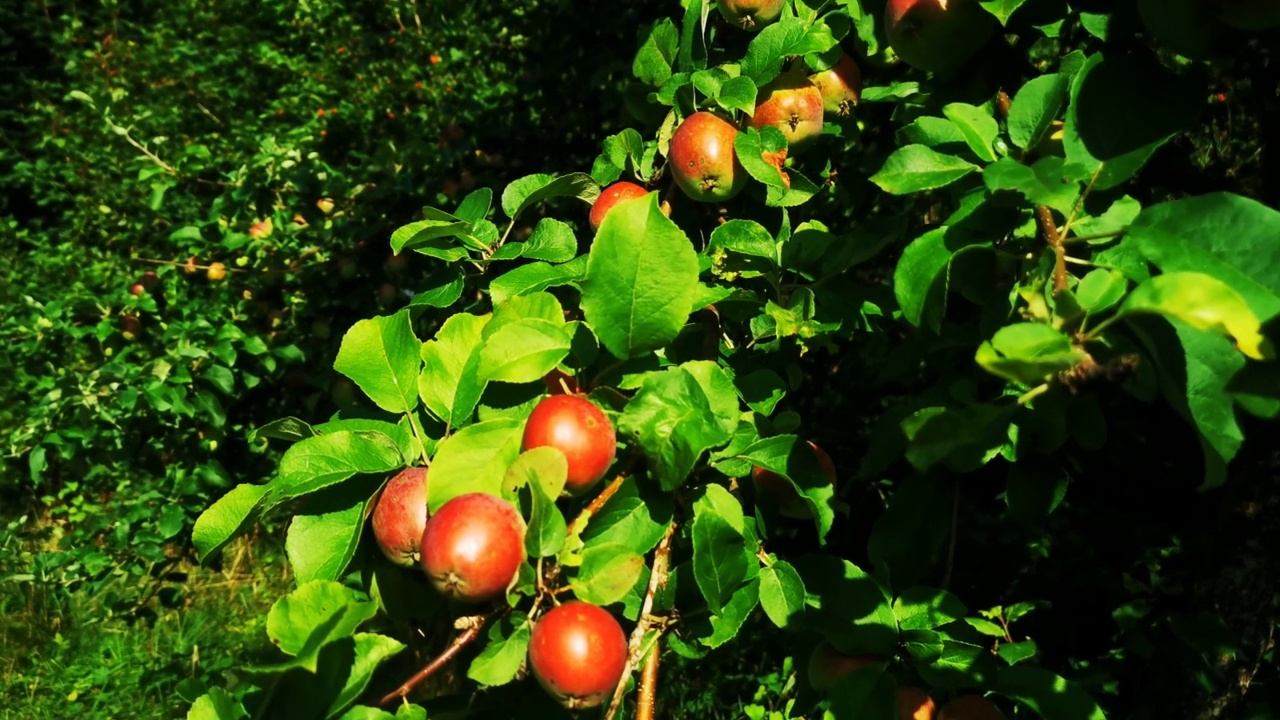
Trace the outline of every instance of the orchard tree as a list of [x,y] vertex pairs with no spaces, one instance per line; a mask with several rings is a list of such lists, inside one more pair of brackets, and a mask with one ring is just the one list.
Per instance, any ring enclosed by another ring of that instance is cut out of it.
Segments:
[[[1130,423],[1107,399],[1134,396],[1156,413],[1176,413],[1199,440],[1202,467],[1188,468],[1208,489],[1222,485],[1243,442],[1241,413],[1268,422],[1280,414],[1274,347],[1280,307],[1280,213],[1245,197],[1221,193],[1168,200],[1131,192],[1135,176],[1161,147],[1198,121],[1206,94],[1189,60],[1172,57],[1128,4],[1108,15],[1036,0],[902,0],[825,3],[692,0],[681,15],[646,27],[631,67],[654,121],[607,136],[590,172],[526,175],[497,192],[484,187],[391,233],[391,252],[422,254],[437,265],[406,307],[348,329],[333,365],[368,397],[314,427],[290,417],[256,434],[291,443],[269,484],[240,484],[203,514],[194,535],[204,559],[269,509],[292,508],[286,547],[298,588],[271,610],[266,631],[286,658],[244,671],[260,690],[208,690],[190,717],[425,717],[439,711],[475,717],[690,717],[674,706],[655,710],[663,683],[680,683],[764,635],[784,637],[786,680],[772,698],[735,708],[733,717],[975,720],[1008,717],[1090,720],[1132,710],[1112,688],[1125,652],[1147,659],[1151,645],[1120,648],[1094,671],[1066,661],[1071,651],[1053,630],[1056,597],[1010,595],[1034,559],[991,555],[984,570],[992,587],[958,591],[957,542],[981,544],[1005,518],[1047,532],[1095,453],[1125,453],[1107,430]],[[1254,663],[1211,617],[1155,614],[1136,589],[1115,617],[1174,629],[1184,653]],[[1225,15],[1206,2],[1204,31],[1250,40],[1244,3]],[[422,667],[412,674],[383,674],[410,643]],[[961,503],[986,503],[987,517],[966,527]],[[835,404],[839,422],[805,417]],[[1049,553],[1043,536],[1028,552]]]

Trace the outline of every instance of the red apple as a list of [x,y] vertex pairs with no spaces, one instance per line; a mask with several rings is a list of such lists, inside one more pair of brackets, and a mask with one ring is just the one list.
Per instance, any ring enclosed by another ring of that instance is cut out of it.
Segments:
[[634,183],[624,181],[615,183],[604,189],[593,205],[589,215],[589,220],[593,229],[598,229],[609,211],[620,202],[643,197],[650,192],[643,187]]
[[786,4],[786,0],[716,0],[717,7],[724,18],[730,23],[745,30],[754,31],[772,23],[777,20]]
[[523,433],[522,452],[539,447],[555,447],[566,456],[568,471],[565,489],[571,495],[583,494],[601,480],[614,460],[616,448],[616,434],[614,428],[601,409],[581,395],[562,394],[549,397],[538,403],[528,419]]
[[938,715],[936,720],[1004,720],[1004,715],[992,702],[979,695],[969,695],[956,698],[944,705]]
[[686,117],[672,136],[668,155],[669,165],[674,181],[686,195],[695,200],[706,202],[724,202],[735,196],[746,186],[748,175],[736,157],[734,142],[738,132],[735,126],[723,118],[710,112],[700,111]]
[[140,296],[146,291],[142,284],[137,283],[132,285],[130,289],[130,293],[135,296]]
[[819,692],[826,692],[832,689],[841,678],[857,670],[879,661],[878,657],[870,655],[848,655],[840,652],[827,641],[823,641],[815,647],[810,656],[808,667],[808,677],[810,685]]
[[[776,505],[783,516],[798,519],[808,519],[813,517],[812,511],[805,499],[787,479],[780,475],[764,468],[756,466],[752,471],[752,477],[758,499],[767,498]],[[811,441],[807,441],[816,457],[821,468],[834,485],[837,476],[833,462],[827,453]]]
[[388,283],[384,283],[379,286],[377,293],[377,297],[379,304],[388,305],[395,301],[398,291],[395,285]]
[[898,688],[898,714],[899,720],[932,720],[935,709],[935,703],[925,690],[917,687],[904,686]]
[[526,524],[514,506],[501,498],[483,493],[470,493],[454,497],[436,510],[427,520],[421,541],[421,566],[436,589],[449,598],[463,602],[477,603],[500,598],[515,580],[525,556],[524,539]]
[[852,58],[846,54],[842,54],[836,64],[830,68],[810,75],[809,80],[818,88],[823,100],[823,108],[826,113],[841,116],[848,116],[859,101],[862,85],[862,80],[860,70]]
[[404,469],[390,480],[381,492],[372,516],[372,526],[375,538],[384,555],[395,564],[410,568],[420,561],[421,544],[428,516],[426,495],[427,469],[417,467]]
[[568,708],[578,710],[597,707],[610,697],[622,678],[628,654],[627,640],[618,622],[610,613],[595,605],[579,601],[571,601],[553,609],[539,619],[532,630],[529,647],[529,662],[534,675],[545,690]]
[[906,63],[918,69],[944,77],[952,74],[983,47],[991,36],[996,24],[995,18],[981,7],[976,0],[888,0],[886,7],[886,28],[888,39],[896,54]]
[[798,73],[788,72],[781,75],[760,89],[754,113],[748,122],[749,126],[758,129],[769,124],[779,129],[786,138],[791,149],[799,149],[822,133],[823,124],[824,100],[821,91],[806,77]]

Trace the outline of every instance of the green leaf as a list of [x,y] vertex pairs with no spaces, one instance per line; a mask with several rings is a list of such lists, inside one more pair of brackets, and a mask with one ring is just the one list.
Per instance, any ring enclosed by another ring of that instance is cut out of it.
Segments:
[[430,481],[427,485],[428,504],[431,512],[435,512],[442,504],[459,495],[477,492],[500,496],[506,472],[519,456],[523,425],[519,419],[506,417],[477,423],[463,428],[441,442],[430,469]]
[[327,642],[352,635],[358,626],[376,614],[377,606],[363,594],[331,581],[316,580],[302,584],[291,593],[275,603],[267,615],[266,630],[274,645],[288,655],[300,657],[308,653],[315,653]]
[[1046,205],[1067,217],[1070,213],[1081,193],[1080,184],[1066,176],[1063,170],[1064,160],[1057,157],[1042,157],[1029,167],[1012,158],[1005,157],[983,169],[983,176],[986,186],[993,191],[1006,190],[1019,192],[1033,204]]
[[619,544],[638,554],[644,555],[657,546],[673,516],[673,507],[670,494],[657,492],[643,493],[639,484],[633,476],[627,476],[620,487],[598,512],[590,518],[582,536],[583,541],[591,545]]
[[805,501],[813,516],[819,538],[825,538],[834,520],[834,511],[831,504],[834,493],[832,480],[821,467],[811,447],[794,435],[786,434],[764,438],[752,444],[741,452],[741,457],[749,461],[752,466],[761,467],[780,476],[789,482]]
[[540,319],[530,318],[504,324],[486,339],[481,349],[477,378],[481,382],[527,383],[539,380],[558,365],[569,354],[571,339],[563,324],[563,320],[558,324]]
[[990,341],[985,342],[979,347],[975,358],[982,367],[994,375],[1028,385],[1035,385],[1045,381],[1048,377],[1073,367],[1084,359],[1085,353],[1071,344],[1070,338],[1047,324],[1024,322],[1002,327]]
[[358,633],[353,636],[355,651],[355,661],[337,698],[330,707],[328,717],[333,718],[362,695],[378,667],[388,659],[396,655],[405,648],[404,644],[392,638],[372,633]]
[[564,264],[556,265],[540,262],[525,264],[507,272],[491,281],[489,289],[494,303],[499,304],[505,303],[516,296],[543,291],[549,288],[573,284],[579,281],[585,273],[588,256],[584,255]]
[[987,246],[974,244],[974,240],[966,234],[951,228],[942,227],[931,230],[913,240],[904,250],[895,268],[893,290],[904,317],[912,324],[938,330],[944,312],[952,260],[960,252],[968,248],[981,248]]
[[727,111],[740,111],[750,115],[754,110],[758,92],[757,84],[749,77],[740,76],[726,80],[720,88],[716,101],[719,106]]
[[404,459],[393,439],[381,433],[358,431],[338,431],[305,439],[290,447],[281,459],[277,477],[270,485],[272,503],[307,494],[331,486],[358,474],[381,474],[404,466]]
[[698,638],[698,642],[710,648],[716,648],[738,637],[739,632],[742,626],[758,604],[759,600],[759,583],[757,577],[751,575],[746,583],[739,588],[723,606],[720,611],[712,615],[709,620],[710,632]]
[[803,621],[804,628],[820,634],[837,649],[848,654],[867,654],[889,656],[896,654],[899,634],[889,594],[879,581],[849,561],[829,555],[809,554],[795,559],[793,563],[803,580],[808,596]]
[[344,336],[333,368],[353,380],[381,409],[394,413],[409,413],[416,408],[419,399],[415,384],[421,364],[420,358],[421,344],[413,333],[408,310],[402,310],[394,315],[358,321]]
[[1062,109],[1067,93],[1067,79],[1060,74],[1054,73],[1034,78],[1017,91],[1012,101],[1006,122],[1010,139],[1018,147],[1024,150],[1035,148],[1044,136]]
[[527,654],[532,627],[523,616],[517,616],[514,620],[510,617],[504,618],[490,627],[488,634],[489,641],[482,652],[472,661],[467,673],[467,677],[483,686],[497,686],[504,685],[514,680]]
[[929,116],[922,116],[897,131],[895,138],[900,144],[905,145],[917,144],[932,147],[948,144],[966,143],[965,136],[956,124],[944,118]]
[[656,87],[665,82],[671,75],[678,48],[679,32],[671,18],[663,18],[652,26],[647,32],[639,50],[633,60],[632,69],[633,75],[644,83]]
[[393,232],[390,243],[393,252],[397,254],[406,249],[414,250],[435,257],[447,260],[455,260],[466,256],[466,252],[453,238],[471,231],[471,223],[455,219],[432,219],[415,222],[398,228]]
[[1002,25],[1007,25],[1009,17],[1027,0],[979,0],[979,4],[986,10],[999,19]]
[[901,630],[929,630],[955,621],[964,617],[968,610],[958,598],[947,591],[928,587],[914,587],[905,591],[894,601],[893,611]]
[[830,691],[831,699],[830,717],[834,720],[891,720],[898,717],[898,700],[896,683],[893,677],[885,671],[885,664],[878,662],[858,669],[839,679]]
[[296,581],[300,584],[316,580],[339,580],[357,549],[367,513],[371,510],[372,503],[381,479],[370,477],[340,484],[315,493],[309,498],[305,509],[294,516],[289,526],[285,547],[287,556]]
[[998,691],[1002,694],[1015,699],[1029,707],[1046,720],[1106,720],[1106,716],[1093,699],[1079,686],[1043,668],[1028,666],[1000,668],[998,676]]
[[451,266],[443,268],[427,277],[423,282],[424,289],[415,293],[409,304],[412,307],[424,306],[438,308],[448,307],[460,298],[464,285],[464,274],[460,267]]
[[526,209],[542,201],[558,197],[574,197],[591,206],[600,195],[600,186],[586,173],[572,173],[558,177],[544,174],[529,175],[514,181],[505,188],[501,200],[503,211],[513,221]]
[[582,310],[602,344],[616,357],[622,359],[636,358],[671,343],[688,317],[697,288],[698,264],[691,242],[679,228],[659,210],[657,193],[652,193],[644,198],[619,203],[606,216],[593,242],[582,289]]
[[1021,520],[1029,524],[1035,524],[1041,522],[1056,509],[1065,496],[1069,479],[1065,470],[1061,465],[1046,456],[1038,454],[1026,454],[1009,466],[1005,497],[1010,511]]
[[463,425],[468,421],[485,387],[485,383],[479,379],[480,356],[483,331],[491,316],[477,316],[459,312],[449,317],[432,340],[422,344],[420,353],[424,366],[418,381],[418,393],[424,404],[434,415],[446,423],[455,426]]
[[709,253],[721,247],[728,251],[752,257],[764,258],[776,265],[778,253],[777,244],[768,231],[758,223],[750,220],[734,219],[719,225],[711,234],[709,242]]
[[874,565],[888,567],[893,585],[906,586],[918,581],[929,566],[948,533],[952,503],[952,494],[946,486],[936,478],[924,476],[912,476],[896,485],[887,509],[875,523],[868,541],[868,557]]
[[493,194],[492,189],[483,187],[470,192],[457,207],[453,215],[459,219],[469,223],[476,223],[482,220],[487,216],[492,204]]
[[569,583],[575,596],[583,601],[602,606],[606,606],[622,600],[635,585],[645,566],[644,557],[621,544],[608,543],[596,545],[588,545],[582,554],[582,561],[576,575]]
[[267,485],[240,484],[221,497],[198,517],[192,530],[192,540],[197,550],[200,562],[204,563],[210,556],[219,551],[249,523],[255,518],[269,489]]
[[712,400],[694,375],[681,367],[646,375],[640,390],[627,404],[618,422],[618,429],[622,434],[634,437],[653,465],[651,469],[663,490],[670,491],[684,482],[704,451],[725,445],[730,439],[732,430],[727,430],[715,411]]
[[713,614],[719,614],[731,597],[749,577],[749,568],[756,562],[748,550],[743,533],[743,516],[741,506],[736,498],[719,485],[708,485],[703,495],[694,504],[695,515],[692,528],[694,579]]
[[1026,640],[1021,642],[1009,643],[1003,643],[997,649],[997,654],[1010,665],[1015,665],[1020,662],[1031,659],[1037,654],[1038,650],[1035,642],[1031,640]]
[[805,590],[802,579],[793,566],[786,562],[775,558],[771,564],[761,568],[760,577],[759,602],[766,614],[777,627],[786,629],[803,609],[805,604]]
[[777,21],[762,29],[750,43],[741,66],[741,75],[752,79],[759,87],[773,80],[781,71],[784,57],[825,52],[838,44],[829,27],[822,20],[807,26],[797,18],[783,14]]
[[566,521],[554,502],[563,491],[568,471],[567,461],[563,452],[551,447],[539,447],[522,453],[507,470],[504,477],[504,490],[510,492],[522,487],[528,487],[532,498],[532,508],[525,537],[526,553],[533,557],[543,557],[555,555],[563,547],[567,530]]
[[568,223],[552,218],[541,218],[531,235],[523,244],[522,257],[557,263],[562,263],[573,259],[577,254],[577,239],[572,228]]
[[882,168],[868,179],[887,192],[897,195],[919,192],[946,186],[978,169],[975,165],[954,156],[941,154],[923,145],[909,145],[898,149],[887,159]]
[[1256,359],[1274,358],[1274,349],[1270,341],[1261,335],[1261,324],[1244,298],[1230,286],[1212,276],[1196,272],[1172,272],[1155,277],[1141,284],[1131,292],[1117,312],[1116,319],[1143,313],[1153,313],[1180,320],[1195,328],[1210,331],[1232,339],[1239,350],[1247,356]]
[[247,720],[249,716],[241,703],[220,687],[211,687],[207,693],[196,699],[186,716],[187,720]]
[[1085,275],[1080,281],[1075,290],[1076,301],[1088,314],[1097,314],[1110,309],[1123,298],[1128,287],[1128,283],[1123,273],[1117,270],[1110,270],[1098,268]]
[[981,161],[993,162],[996,158],[993,148],[993,144],[999,133],[998,125],[989,112],[975,106],[963,103],[951,103],[943,107],[943,113],[961,132],[970,148]]
[[908,439],[907,460],[918,469],[925,470],[941,463],[955,472],[968,472],[981,467],[994,458],[1008,437],[1008,426],[1014,411],[1014,407],[976,404],[960,409],[930,407],[916,412],[903,421],[902,426]]
[[786,387],[785,382],[777,373],[767,369],[759,369],[745,375],[739,376],[735,379],[735,383],[743,400],[752,410],[765,416],[772,415],[777,406],[786,395]]
[[981,686],[994,679],[997,668],[989,650],[981,646],[946,638],[941,655],[931,663],[916,665],[922,679],[928,684],[936,687],[955,689],[959,688]]

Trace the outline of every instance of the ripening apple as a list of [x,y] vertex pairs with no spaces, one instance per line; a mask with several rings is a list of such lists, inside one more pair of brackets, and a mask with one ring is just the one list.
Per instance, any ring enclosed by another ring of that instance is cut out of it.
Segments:
[[414,467],[405,469],[390,479],[382,491],[373,512],[371,522],[375,538],[380,549],[391,562],[404,567],[412,567],[420,561],[421,544],[428,515],[426,491],[428,473],[426,469]]
[[637,184],[625,181],[615,183],[604,189],[592,206],[589,216],[589,221],[593,229],[599,229],[606,215],[614,206],[623,201],[644,197],[649,191]]
[[992,702],[979,695],[966,695],[954,699],[943,706],[937,716],[937,720],[1004,720],[1004,715]]
[[685,118],[672,136],[668,159],[674,181],[687,196],[697,201],[708,202],[724,202],[736,196],[747,185],[748,175],[736,156],[733,144],[739,131],[732,123],[711,112],[699,111]]
[[978,4],[977,0],[888,0],[886,7],[886,28],[888,39],[896,54],[906,63],[918,69],[944,77],[951,75],[984,46],[994,31],[997,20]]
[[748,31],[756,31],[777,20],[786,4],[786,0],[716,0],[717,7],[724,18],[731,24]]
[[898,714],[899,720],[933,720],[935,709],[935,703],[926,691],[917,687],[903,686],[898,688]]
[[220,262],[214,262],[209,265],[206,271],[206,276],[209,281],[214,282],[218,282],[224,279],[226,275],[226,268],[224,264]]
[[530,415],[524,429],[522,444],[522,452],[541,447],[554,447],[563,453],[567,461],[568,472],[564,490],[571,495],[580,495],[596,485],[604,476],[613,462],[616,450],[616,433],[612,424],[599,407],[581,395],[561,394],[550,396],[539,402]]
[[[752,478],[757,496],[757,502],[766,498],[775,505],[783,516],[795,519],[809,519],[813,517],[812,509],[793,485],[784,477],[770,470],[757,466],[752,469]],[[806,441],[814,453],[820,467],[834,485],[836,481],[836,470],[830,456],[821,448],[811,441]]]
[[878,657],[870,655],[850,655],[842,653],[825,640],[815,647],[810,656],[808,667],[808,677],[811,687],[820,692],[826,692],[832,689],[840,679],[857,670],[879,661]]
[[778,128],[786,138],[790,149],[795,150],[804,146],[823,133],[824,98],[820,90],[805,76],[795,71],[782,74],[760,89],[754,113],[748,122],[749,126],[758,129],[768,125]]
[[859,100],[862,87],[862,80],[860,70],[857,64],[848,54],[842,54],[836,64],[830,68],[810,75],[809,80],[818,88],[823,100],[823,109],[827,114],[839,116],[849,116]]
[[146,291],[142,284],[136,283],[130,287],[130,293],[135,296],[141,296]]
[[501,597],[514,582],[525,557],[524,542],[526,524],[514,506],[504,499],[484,493],[468,493],[452,498],[432,513],[426,523],[421,542],[421,566],[434,587],[445,596],[461,602],[478,603]]
[[627,640],[617,620],[607,611],[595,605],[576,600],[562,604],[543,615],[534,625],[529,642],[529,664],[540,685],[553,697],[570,709],[577,710],[597,707],[610,697],[622,678],[628,654]]

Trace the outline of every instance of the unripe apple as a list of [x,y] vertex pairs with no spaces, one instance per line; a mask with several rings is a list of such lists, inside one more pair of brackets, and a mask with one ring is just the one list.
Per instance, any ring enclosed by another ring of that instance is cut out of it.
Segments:
[[823,100],[823,108],[826,113],[839,116],[849,116],[859,100],[862,87],[862,80],[860,70],[854,60],[847,54],[842,54],[836,64],[830,68],[810,75],[809,80],[818,88]]
[[888,0],[886,7],[886,28],[888,39],[896,54],[906,63],[918,69],[944,77],[952,74],[987,43],[996,25],[996,19],[981,7],[976,0]]
[[223,280],[226,275],[226,268],[224,264],[220,262],[214,262],[209,265],[206,272],[207,279],[212,282],[217,282]]
[[935,703],[926,691],[917,687],[904,686],[898,688],[898,714],[899,720],[932,720],[935,709]]
[[840,679],[857,670],[879,661],[879,657],[868,655],[848,655],[840,652],[827,641],[823,641],[815,647],[810,656],[808,667],[808,677],[811,687],[820,692],[826,692],[832,689]]
[[717,0],[716,4],[721,14],[729,23],[748,31],[755,31],[777,20],[786,4],[786,0]]
[[746,186],[748,175],[736,157],[734,142],[738,132],[735,126],[723,118],[710,112],[700,111],[686,117],[672,136],[668,159],[673,179],[683,192],[692,199],[705,202],[724,202],[735,196]]
[[638,184],[622,181],[613,184],[603,190],[593,205],[589,215],[589,221],[593,229],[598,229],[609,211],[620,202],[643,197],[648,194],[648,190]]
[[969,695],[956,698],[944,705],[937,716],[937,720],[1004,720],[1004,715],[992,702],[979,695]]
[[779,129],[787,139],[789,147],[794,150],[802,147],[821,134],[823,127],[824,99],[820,90],[804,75],[788,71],[761,88],[753,114],[748,122],[749,126],[758,129],[769,124]]
[[470,493],[454,497],[436,510],[427,520],[421,542],[421,566],[434,587],[445,596],[461,602],[477,603],[500,598],[515,580],[525,556],[524,543],[526,524],[514,506],[501,498],[483,493]]
[[596,707],[611,695],[622,678],[628,653],[627,641],[620,625],[612,615],[598,606],[579,601],[570,601],[548,612],[537,621],[531,633],[529,648],[529,662],[534,675],[545,690],[568,708],[578,710]]
[[[796,519],[808,519],[813,517],[812,510],[803,497],[787,479],[772,471],[757,466],[752,469],[752,478],[758,499],[765,498],[776,505],[783,516]],[[837,477],[834,464],[829,455],[812,441],[806,442],[813,451],[821,468],[834,485]]]
[[616,449],[616,433],[613,426],[600,408],[581,395],[561,394],[549,397],[539,402],[530,415],[523,433],[522,452],[539,447],[552,447],[562,451],[567,461],[568,471],[565,488],[570,495],[578,495],[587,491],[602,479],[614,460]]
[[390,480],[381,492],[372,516],[372,526],[375,538],[384,555],[395,564],[410,568],[420,561],[421,545],[428,515],[426,492],[428,470],[417,467],[404,469]]

